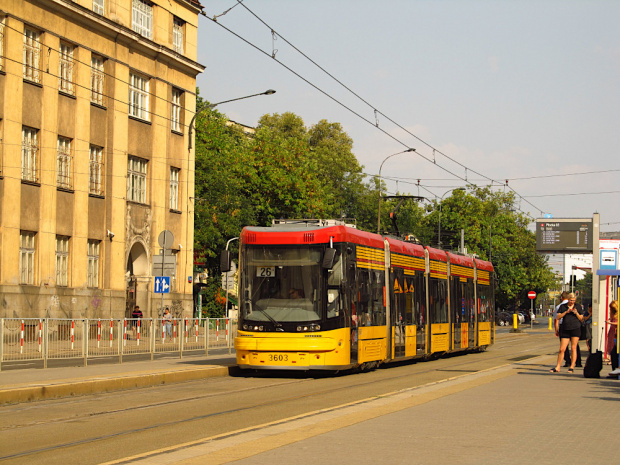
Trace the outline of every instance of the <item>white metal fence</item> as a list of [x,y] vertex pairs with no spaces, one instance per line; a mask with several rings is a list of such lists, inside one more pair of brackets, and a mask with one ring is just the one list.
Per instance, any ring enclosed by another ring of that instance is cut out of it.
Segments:
[[209,349],[227,349],[230,354],[237,328],[237,322],[230,319],[199,318],[147,319],[25,319],[5,318],[0,320],[0,370],[3,362],[28,361],[43,361],[43,366],[47,367],[48,360],[69,359],[82,359],[85,366],[90,358],[117,357],[121,363],[124,356],[149,355],[153,359],[155,354],[178,353],[181,358],[184,353],[204,351],[207,356]]

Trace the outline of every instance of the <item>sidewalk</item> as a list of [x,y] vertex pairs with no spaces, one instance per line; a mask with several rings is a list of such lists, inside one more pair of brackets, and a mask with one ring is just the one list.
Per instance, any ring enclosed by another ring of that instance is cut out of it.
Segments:
[[0,405],[10,403],[24,402],[105,392],[151,386],[228,375],[230,367],[236,364],[235,356],[227,354],[221,355],[211,355],[207,358],[203,355],[180,358],[163,358],[156,360],[128,362],[120,364],[92,364],[86,367],[70,367],[44,369],[36,368],[4,371],[0,372]]

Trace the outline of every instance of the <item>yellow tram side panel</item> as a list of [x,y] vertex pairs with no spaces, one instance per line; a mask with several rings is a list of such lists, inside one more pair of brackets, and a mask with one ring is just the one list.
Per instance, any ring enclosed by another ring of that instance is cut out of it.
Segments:
[[491,326],[492,326],[491,322],[479,322],[478,325],[478,345],[482,346],[491,345],[491,330],[492,332]]
[[439,324],[432,324],[430,329],[431,333],[431,352],[441,352],[450,350],[450,323],[441,323]]
[[366,327],[359,327],[358,332],[358,362],[360,363],[384,360],[387,358],[387,326],[370,326]]
[[239,331],[234,344],[236,352],[237,364],[243,368],[280,368],[303,369],[317,368],[334,369],[350,365],[350,328],[341,328],[331,331],[300,333],[267,333]]

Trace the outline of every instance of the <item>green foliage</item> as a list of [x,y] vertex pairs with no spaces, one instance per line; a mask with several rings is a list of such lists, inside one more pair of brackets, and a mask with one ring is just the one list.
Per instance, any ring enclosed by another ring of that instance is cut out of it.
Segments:
[[[195,224],[195,250],[205,252],[209,276],[219,277],[219,255],[230,238],[237,237],[244,225],[268,226],[274,218],[356,218],[358,228],[376,232],[379,196],[383,187],[376,177],[364,179],[363,169],[352,152],[353,142],[339,124],[322,120],[308,129],[300,117],[292,113],[263,115],[253,137],[243,133],[239,127],[228,124],[226,116],[204,106],[208,104],[198,97],[199,114],[196,121],[196,175],[194,206]],[[516,212],[514,194],[495,191],[488,187],[468,186],[467,191],[456,190],[443,200],[424,205],[412,200],[382,199],[381,231],[395,231],[389,213],[395,212],[400,234],[413,234],[422,244],[438,246],[439,209],[441,205],[441,240],[444,249],[458,250],[461,229],[465,229],[465,246],[468,251],[493,262],[499,281],[496,301],[501,308],[521,307],[527,304],[527,291],[532,290],[541,293],[554,286],[554,277],[547,264],[545,257],[536,253],[534,233],[528,230],[529,220],[523,215]],[[215,298],[220,279],[213,279],[206,293],[206,305],[210,315],[217,316],[224,308]],[[234,256],[239,244],[235,241],[229,247]]]

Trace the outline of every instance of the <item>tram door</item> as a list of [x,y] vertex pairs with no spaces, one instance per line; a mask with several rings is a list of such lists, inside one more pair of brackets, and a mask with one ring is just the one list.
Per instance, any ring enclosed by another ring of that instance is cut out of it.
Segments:
[[396,358],[404,357],[406,354],[406,336],[408,323],[407,320],[407,290],[404,277],[404,272],[402,268],[393,268],[390,278],[390,285],[392,290],[391,295],[391,321],[393,348],[393,357]]
[[462,278],[455,276],[451,276],[450,294],[451,310],[451,323],[453,347],[455,349],[462,348],[462,317],[463,297],[462,286],[460,281]]

